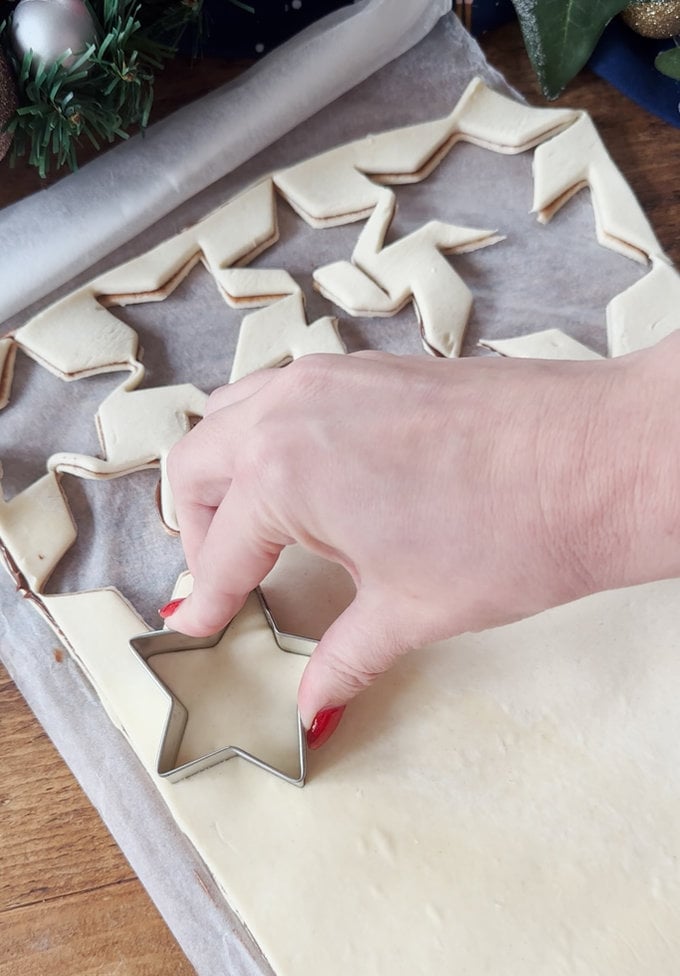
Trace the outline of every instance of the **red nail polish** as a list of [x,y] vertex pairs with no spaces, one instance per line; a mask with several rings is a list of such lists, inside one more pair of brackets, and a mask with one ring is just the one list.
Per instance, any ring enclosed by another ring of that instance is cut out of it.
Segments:
[[345,709],[344,705],[341,707],[331,708],[322,710],[316,715],[307,733],[307,745],[312,750],[318,749],[325,744],[332,735],[339,724]]
[[175,613],[175,612],[183,602],[184,598],[178,598],[169,602],[157,611],[162,619],[166,619]]

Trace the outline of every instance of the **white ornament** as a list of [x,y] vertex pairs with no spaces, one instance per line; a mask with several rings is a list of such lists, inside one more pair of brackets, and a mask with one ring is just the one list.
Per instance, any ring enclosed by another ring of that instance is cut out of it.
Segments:
[[21,0],[14,12],[11,27],[11,37],[16,54],[22,59],[28,51],[34,51],[33,70],[37,70],[38,65],[52,66],[62,55],[68,52],[63,64],[69,68],[84,50],[97,39],[95,25],[83,0]]

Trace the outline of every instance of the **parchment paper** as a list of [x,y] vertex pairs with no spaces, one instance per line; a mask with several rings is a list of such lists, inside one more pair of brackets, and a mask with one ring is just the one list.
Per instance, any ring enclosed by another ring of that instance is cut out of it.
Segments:
[[[156,125],[91,162],[85,169],[63,180],[46,195],[40,193],[5,210],[0,219],[0,323],[113,250],[256,153],[409,48],[427,34],[440,16],[451,8],[450,0],[364,0],[318,21],[250,69],[245,75],[197,100]],[[24,259],[28,247],[33,258],[29,264]]]
[[[509,238],[499,245],[451,260],[475,293],[475,307],[465,347],[466,354],[476,354],[479,337],[510,336],[556,325],[604,353],[606,301],[640,276],[644,269],[596,244],[588,194],[581,193],[545,228],[528,214],[531,197],[531,154],[511,157],[459,144],[427,183],[397,189],[400,210],[392,235],[404,234],[432,217],[473,226],[496,227]],[[1,580],[0,638],[3,657],[23,694],[84,787],[200,975],[265,973],[262,961],[173,824],[124,740],[112,727],[73,663],[56,664],[52,652],[56,639],[29,606],[17,599],[6,579]],[[317,115],[162,220],[99,266],[109,266],[158,242],[271,169],[371,131],[443,115],[451,109],[473,74],[501,88],[503,83],[453,16],[446,16],[424,40]],[[155,627],[155,608],[164,602],[183,563],[179,544],[161,531],[154,502],[155,473],[147,472],[112,481],[95,483],[64,476],[63,483],[79,527],[78,541],[56,572],[47,589],[58,592],[115,584]],[[160,304],[131,306],[116,312],[140,333],[148,370],[145,386],[190,381],[208,391],[226,381],[241,314],[227,307],[205,272],[198,267],[170,299]],[[12,400],[0,419],[0,445],[6,498],[25,487],[43,471],[46,456],[58,449],[98,452],[93,419],[97,404],[121,377],[98,377],[65,384],[19,354]],[[371,346],[396,351],[421,351],[417,325],[410,308],[392,319],[351,319],[313,292],[309,285],[314,266],[349,255],[362,224],[324,231],[312,230],[280,204],[281,241],[255,264],[287,268],[306,290],[309,320],[329,312],[340,316],[340,331],[349,349]]]

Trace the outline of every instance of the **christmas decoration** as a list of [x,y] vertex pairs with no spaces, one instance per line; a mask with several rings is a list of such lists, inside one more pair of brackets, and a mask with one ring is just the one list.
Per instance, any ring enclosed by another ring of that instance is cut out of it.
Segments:
[[[590,0],[584,4],[551,0],[512,0],[519,20],[528,54],[539,80],[543,93],[549,98],[556,98],[567,84],[587,62],[605,28],[617,14],[622,13],[624,22],[648,38],[670,38],[680,34],[680,0]],[[680,80],[680,46],[660,53],[654,59],[655,66],[667,76]],[[650,64],[654,56],[653,51],[650,56]]]
[[513,0],[529,56],[540,82],[543,93],[549,98],[556,98],[567,84],[587,62],[600,36],[610,20],[626,6],[629,0],[589,0],[584,5],[571,2],[557,3],[552,0]]
[[623,19],[627,25],[644,37],[659,39],[670,38],[680,33],[680,0],[633,0],[622,12]]
[[61,58],[61,63],[68,68],[74,64],[78,55],[97,40],[94,22],[83,0],[21,0],[15,9],[11,27],[11,41],[17,57],[21,59],[32,50],[32,71],[36,71],[41,63],[49,67]]
[[677,46],[669,50],[665,50],[658,54],[655,60],[655,66],[660,72],[677,81],[680,81],[680,46]]
[[11,134],[4,131],[4,127],[12,116],[17,106],[17,99],[16,90],[12,73],[0,49],[0,160],[6,155],[12,140]]
[[[96,147],[129,135],[131,129],[146,127],[152,104],[155,73],[176,53],[184,32],[192,26],[196,37],[200,34],[203,15],[203,0],[88,0],[21,0],[0,24],[0,50],[15,75],[19,106],[9,113],[6,139],[12,139],[11,160],[25,155],[44,177],[51,168],[77,167],[77,150],[85,139]],[[248,7],[240,0],[227,0],[240,7]],[[12,4],[1,4],[0,9],[12,9]]]

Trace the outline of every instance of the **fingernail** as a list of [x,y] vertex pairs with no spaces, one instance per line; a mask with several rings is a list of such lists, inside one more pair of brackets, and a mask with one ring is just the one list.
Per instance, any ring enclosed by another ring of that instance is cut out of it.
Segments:
[[166,619],[175,613],[185,598],[178,598],[173,600],[172,600],[158,610],[159,615],[162,619]]
[[335,731],[339,724],[345,710],[345,706],[333,708],[325,709],[317,713],[307,733],[307,745],[312,750],[318,749],[325,744]]

